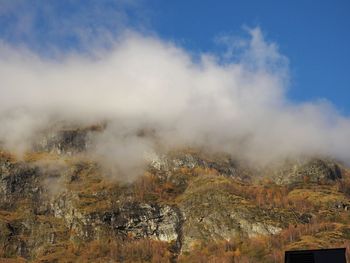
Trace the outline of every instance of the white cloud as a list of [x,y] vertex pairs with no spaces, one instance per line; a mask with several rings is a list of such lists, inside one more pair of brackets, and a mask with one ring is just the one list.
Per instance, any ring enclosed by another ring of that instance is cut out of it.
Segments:
[[[285,92],[288,81],[288,60],[278,52],[277,46],[264,40],[260,30],[256,28],[249,31],[251,37],[241,49],[240,59],[230,63],[221,63],[219,58],[209,54],[202,54],[200,60],[194,60],[187,51],[161,39],[129,32],[121,36],[110,51],[96,50],[93,58],[78,54],[67,56],[58,62],[41,58],[27,51],[3,46],[0,51],[0,107],[1,117],[0,138],[11,148],[24,148],[37,129],[43,127],[53,118],[70,121],[93,122],[107,119],[110,123],[104,133],[98,137],[96,151],[125,171],[142,165],[144,152],[153,150],[157,147],[206,147],[214,151],[223,151],[255,163],[263,164],[288,157],[321,155],[334,157],[344,161],[350,162],[350,143],[347,137],[350,133],[350,120],[341,116],[326,102],[315,102],[294,104],[286,99]],[[140,138],[137,134],[140,129],[152,130],[152,135]],[[16,114],[8,115],[16,109]]]

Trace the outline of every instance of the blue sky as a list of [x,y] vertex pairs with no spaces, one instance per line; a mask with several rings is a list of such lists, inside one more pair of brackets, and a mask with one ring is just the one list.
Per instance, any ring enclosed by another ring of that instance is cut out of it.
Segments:
[[157,32],[166,38],[175,39],[191,49],[216,50],[221,47],[216,46],[212,39],[218,34],[230,34],[237,35],[241,34],[242,25],[253,26],[260,26],[268,39],[279,44],[280,52],[289,58],[291,70],[291,87],[289,93],[290,98],[298,101],[325,98],[336,104],[339,111],[349,114],[350,108],[350,1],[337,0],[333,1],[328,0],[312,1],[308,0],[284,1],[269,0],[263,1],[256,0],[234,1],[170,1],[166,1],[154,0],[151,5],[155,13],[153,21],[153,25]]
[[350,115],[350,105],[348,101],[350,95],[350,0],[319,1],[301,0],[292,1],[264,0],[215,1],[185,0],[172,1],[156,0],[124,0],[120,1],[108,0],[96,1],[92,0],[34,1],[16,0],[0,0],[0,40],[13,45],[24,46],[46,55],[56,50],[67,52],[74,50],[84,52],[92,45],[108,45],[104,38],[112,39],[127,28],[158,35],[163,39],[172,41],[195,54],[201,52],[220,53],[225,52],[225,46],[218,44],[216,40],[221,36],[230,36],[239,37],[246,34],[244,27],[260,27],[268,41],[275,42],[279,47],[279,51],[290,59],[291,83],[288,95],[290,100],[299,102],[321,99],[330,100],[342,114]]

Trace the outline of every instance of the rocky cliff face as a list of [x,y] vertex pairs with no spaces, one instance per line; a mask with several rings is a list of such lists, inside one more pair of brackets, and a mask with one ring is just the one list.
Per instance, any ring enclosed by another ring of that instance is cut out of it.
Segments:
[[[79,174],[77,166],[70,170],[64,168],[61,174],[44,174],[40,167],[35,164],[15,161],[3,156],[1,160],[1,176],[0,180],[1,194],[1,209],[0,218],[1,244],[4,257],[20,256],[29,259],[35,259],[48,247],[53,247],[70,240],[75,240],[79,242],[88,242],[96,239],[111,238],[148,238],[173,243],[175,252],[181,249],[181,241],[180,237],[182,220],[182,214],[176,206],[154,203],[144,203],[126,198],[118,198],[118,193],[113,191],[120,191],[116,185],[112,185],[110,189],[99,189],[83,192],[87,189],[79,189],[83,185],[73,180],[84,180],[84,178],[72,179]],[[95,187],[101,180],[95,173],[93,182],[90,186]],[[58,184],[62,180],[61,185],[51,186],[47,184]],[[89,169],[87,163],[83,169]],[[53,192],[51,188],[60,188]],[[65,184],[69,184],[69,188],[65,188]]]
[[283,184],[287,185],[301,183],[306,181],[316,183],[323,183],[327,182],[331,183],[342,178],[342,166],[335,162],[335,161],[319,159],[310,159],[312,160],[307,160],[292,162],[287,163],[279,167],[272,172],[276,183],[283,185]]
[[184,216],[183,231],[183,251],[189,251],[191,247],[199,240],[228,240],[233,237],[241,235],[246,235],[250,237],[262,234],[263,235],[275,234],[282,230],[284,220],[288,215],[282,211],[275,211],[262,209],[253,203],[237,195],[230,194],[229,189],[230,183],[227,179],[223,178],[218,179],[212,176],[202,176],[205,178],[199,178],[193,181],[180,199],[179,206]]
[[[50,134],[43,139],[20,161],[9,153],[2,151],[0,155],[0,257],[42,262],[57,262],[65,255],[71,259],[64,262],[76,262],[83,254],[85,244],[98,241],[103,242],[123,242],[117,244],[125,244],[134,240],[151,240],[167,244],[169,254],[164,254],[164,262],[169,261],[183,260],[197,248],[199,243],[205,243],[235,240],[247,240],[264,237],[281,236],[292,226],[306,226],[326,217],[341,224],[343,231],[339,240],[347,240],[345,230],[350,218],[347,211],[349,200],[345,191],[341,192],[338,183],[348,176],[346,169],[338,163],[320,159],[285,165],[269,171],[271,175],[268,182],[252,180],[254,171],[224,155],[210,155],[192,151],[179,151],[166,154],[162,153],[149,155],[149,166],[142,177],[132,183],[123,183],[107,176],[99,164],[75,153],[82,153],[89,147],[88,134],[96,130],[86,129],[72,129]],[[121,256],[115,255],[109,261],[123,261]],[[232,257],[240,258],[240,254],[235,252]],[[155,258],[150,256],[147,261],[151,261]]]

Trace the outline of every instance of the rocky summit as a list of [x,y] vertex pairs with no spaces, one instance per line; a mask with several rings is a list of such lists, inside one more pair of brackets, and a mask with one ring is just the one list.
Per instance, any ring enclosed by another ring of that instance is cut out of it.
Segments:
[[286,161],[280,164],[265,168],[257,169],[224,154],[210,153],[193,149],[185,149],[147,154],[147,164],[143,173],[133,181],[120,180],[100,163],[84,153],[90,148],[89,135],[101,131],[97,127],[63,129],[48,133],[33,145],[32,150],[20,157],[3,148],[0,153],[0,262],[283,262],[284,250],[314,248],[350,247],[350,173],[346,166],[334,160],[317,157]]

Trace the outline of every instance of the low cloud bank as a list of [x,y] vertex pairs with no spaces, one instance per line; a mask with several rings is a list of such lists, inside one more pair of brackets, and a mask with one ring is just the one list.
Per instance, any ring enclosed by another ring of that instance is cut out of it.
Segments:
[[231,48],[229,54],[235,59],[227,59],[228,53],[221,56],[202,54],[196,59],[186,50],[162,39],[129,32],[120,36],[110,50],[96,50],[93,56],[74,54],[64,56],[59,61],[43,58],[25,49],[13,48],[3,43],[0,48],[0,140],[5,148],[19,152],[27,151],[37,132],[58,121],[72,122],[81,125],[104,121],[108,123],[106,130],[95,138],[96,147],[94,153],[108,160],[125,172],[143,164],[145,152],[151,152],[158,148],[197,147],[227,153],[252,163],[265,164],[286,158],[302,156],[328,156],[350,163],[350,119],[339,115],[333,107],[326,102],[291,103],[285,95],[288,84],[288,59],[279,53],[276,45],[265,41],[259,28],[249,30],[250,36],[248,40],[229,43]]

